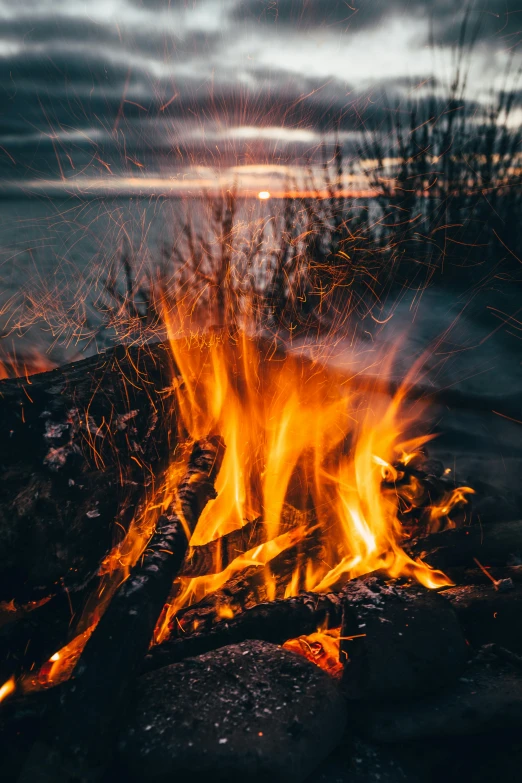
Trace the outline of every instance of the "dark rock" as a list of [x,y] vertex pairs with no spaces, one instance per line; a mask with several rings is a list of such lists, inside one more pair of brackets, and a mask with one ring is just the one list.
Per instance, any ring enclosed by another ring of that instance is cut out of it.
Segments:
[[441,594],[450,601],[459,619],[469,643],[477,648],[487,643],[496,643],[522,655],[522,585],[514,585],[514,589],[506,590],[495,590],[491,583],[489,586],[465,586],[452,588],[445,591]]
[[472,566],[475,557],[485,566],[498,566],[515,565],[522,562],[522,521],[491,522],[483,525],[478,523],[456,529],[451,529],[425,537],[406,547],[411,556],[420,557],[432,567],[444,570],[462,566]]
[[372,740],[393,743],[428,737],[451,737],[522,728],[522,673],[510,665],[493,660],[489,661],[477,658],[467,666],[464,674],[454,686],[433,698],[402,705],[394,702],[370,707],[359,723]]
[[505,783],[519,783],[522,758],[522,739],[514,732],[505,731],[489,733],[478,740],[475,736],[463,736],[432,738],[396,743],[379,743],[356,736],[351,743],[350,754],[346,755],[343,743],[308,781],[315,783],[461,783],[468,780],[474,783],[490,783],[498,781]]
[[347,744],[343,743],[313,775],[309,780],[318,783],[426,783],[424,778],[418,775],[416,769],[411,770],[408,758],[405,764],[392,747],[373,744],[359,737],[355,737],[353,741],[348,740]]
[[482,522],[487,524],[492,523],[508,522],[520,516],[522,507],[522,500],[518,494],[511,492],[497,493],[493,487],[488,493],[482,490],[475,479],[472,476],[466,483],[474,488],[477,493],[473,498],[472,518],[478,522]]
[[456,615],[450,604],[437,594],[417,584],[413,585],[389,584],[374,576],[356,580],[345,588],[346,603],[342,637],[364,635],[342,643],[347,656],[343,678],[343,689],[348,699],[395,699],[402,700],[414,698],[420,694],[433,692],[457,679],[463,669],[468,656],[468,649]]
[[[445,737],[438,739],[431,738],[401,745],[400,755],[401,763],[407,754],[409,764],[408,769],[417,768],[422,783],[461,783],[466,780],[475,783],[490,783],[498,781],[505,783],[520,783],[522,759],[522,743],[519,730],[506,731],[505,729],[477,737],[472,735],[468,736]],[[395,749],[396,745],[388,747]]]
[[202,779],[216,781],[301,781],[328,756],[341,740],[346,724],[346,708],[335,684],[324,672],[301,657],[272,644],[258,641],[249,641],[226,647],[149,673],[139,678],[134,711],[119,743],[120,758],[131,779],[153,781],[192,781]]

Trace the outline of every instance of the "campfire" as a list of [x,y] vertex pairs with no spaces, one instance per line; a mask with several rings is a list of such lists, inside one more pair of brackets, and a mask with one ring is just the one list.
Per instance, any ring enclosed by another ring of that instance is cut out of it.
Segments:
[[[521,523],[488,521],[472,515],[474,488],[458,481],[449,468],[429,456],[432,407],[441,404],[418,387],[418,367],[398,386],[384,384],[389,367],[377,377],[349,373],[242,330],[180,333],[178,323],[165,312],[166,342],[116,350],[65,369],[3,382],[1,422],[10,439],[8,474],[12,479],[2,504],[21,519],[2,568],[2,736],[24,738],[14,764],[22,780],[98,780],[123,765],[130,779],[165,780],[171,775],[243,778],[252,763],[256,779],[302,779],[340,744],[354,718],[345,701],[359,708],[358,731],[386,742],[444,733],[445,723],[425,720],[422,706],[434,704],[465,732],[473,722],[462,717],[476,680],[459,678],[471,666],[486,704],[495,670],[520,669],[521,639],[509,622],[519,600]],[[28,543],[22,560],[17,537],[25,535]]]

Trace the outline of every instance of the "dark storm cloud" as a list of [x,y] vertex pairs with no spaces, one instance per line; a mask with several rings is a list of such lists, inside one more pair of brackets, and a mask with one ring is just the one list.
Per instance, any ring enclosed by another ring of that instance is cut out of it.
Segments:
[[197,30],[188,35],[170,34],[164,29],[154,27],[128,30],[122,25],[100,24],[84,17],[55,16],[30,19],[17,17],[4,19],[0,26],[0,139],[16,133],[19,141],[21,136],[34,136],[35,131],[48,132],[50,125],[54,128],[64,125],[76,127],[110,125],[122,111],[123,101],[126,116],[141,116],[168,101],[176,91],[172,80],[157,73],[174,71],[177,64],[210,56],[220,45],[219,33]]
[[[378,88],[363,94],[335,79],[326,80],[259,68],[250,72],[248,80],[239,87],[236,73],[222,70],[219,80],[186,75],[182,78],[152,76],[145,63],[132,63],[131,59],[114,60],[114,48],[95,47],[55,48],[51,51],[19,51],[17,55],[0,58],[0,148],[0,174],[6,177],[51,177],[72,175],[80,170],[91,176],[107,175],[123,169],[135,172],[142,166],[212,161],[218,152],[220,164],[235,164],[243,160],[290,159],[292,155],[316,154],[321,135],[330,132],[353,133],[385,127],[390,115],[398,108],[398,96],[408,84],[402,79],[387,82],[386,92]],[[274,143],[253,140],[227,143],[226,130],[245,126],[293,130],[312,129],[317,141],[302,144],[291,141]]]
[[27,53],[36,50],[52,56],[56,48],[75,47],[110,47],[107,52],[127,52],[129,58],[136,54],[152,54],[156,57],[164,57],[166,52],[179,55],[198,54],[207,56],[215,50],[222,38],[220,33],[202,30],[191,30],[190,34],[180,35],[179,31],[163,27],[154,27],[130,28],[124,24],[101,24],[85,17],[65,16],[54,16],[29,20],[25,17],[7,19],[0,21],[0,42],[18,43]]
[[70,87],[82,90],[95,84],[118,85],[124,81],[128,68],[123,64],[115,63],[107,54],[88,51],[58,50],[53,53],[23,52],[13,56],[0,58],[0,81],[3,92],[13,95],[20,91],[37,93],[44,87],[51,92],[65,93]]
[[[216,143],[220,148],[220,162],[234,164],[248,155],[262,159],[281,154],[284,143],[270,146],[256,141],[226,143],[226,130],[244,126],[269,128],[312,129],[319,135],[334,130],[357,131],[363,126],[376,127],[383,122],[385,106],[375,93],[370,102],[366,97],[347,92],[346,84],[260,70],[252,74],[248,84],[240,88],[232,77],[218,82],[185,77],[176,87],[169,78],[152,80],[146,69],[113,62],[106,56],[86,51],[62,52],[43,58],[35,53],[0,59],[0,148],[0,174],[6,177],[26,176],[43,177],[69,176],[80,169],[92,176],[107,175],[123,168],[135,170],[148,162],[157,165],[163,160],[174,164],[210,161],[216,156]],[[288,154],[303,154],[306,150],[290,140],[286,146]],[[221,138],[211,137],[219,131]]]
[[[452,44],[458,40],[462,23],[468,7],[467,3],[454,0],[349,0],[267,0],[239,0],[231,11],[234,19],[243,21],[250,18],[262,23],[283,26],[297,30],[305,30],[319,26],[330,27],[336,32],[343,30],[354,32],[376,28],[384,24],[393,17],[402,17],[406,23],[420,19],[430,20],[435,42]],[[482,0],[469,4],[469,34],[474,35],[480,40],[512,45],[519,38],[522,27],[522,0]]]
[[[521,39],[522,29],[522,0],[483,0],[483,2],[471,5],[467,26],[467,33],[470,38],[494,47],[508,49],[516,47]],[[434,13],[434,20],[433,27],[435,40],[442,44],[451,44],[458,40],[462,27],[463,11],[451,13],[448,9],[447,13],[439,16]]]
[[[349,4],[343,0],[238,0],[232,12],[233,17],[241,20],[250,17],[262,22],[306,28],[324,24],[338,24],[351,22],[358,16],[365,16],[367,9],[354,8],[355,4]],[[372,14],[372,20],[375,16],[379,18],[384,15],[382,6],[376,6],[376,13]]]
[[93,114],[102,118],[107,110],[114,115],[115,107],[121,103],[121,93],[128,75],[128,69],[125,65],[112,62],[107,58],[95,53],[63,51],[51,55],[47,53],[21,52],[14,56],[0,58],[0,139],[16,133],[18,138],[13,141],[18,144],[24,136],[33,136],[37,131],[47,132],[58,129],[63,125],[72,126],[84,126],[92,123]]
[[176,87],[170,79],[150,81],[146,70],[132,70],[92,55],[80,54],[56,57],[46,62],[25,57],[0,62],[0,81],[8,87],[0,92],[0,116],[3,120],[0,141],[7,136],[11,145],[19,148],[26,138],[34,142],[35,133],[41,133],[40,146],[56,148],[56,144],[68,145],[70,132],[85,130],[85,135],[75,134],[73,148],[115,146],[114,126],[123,135],[127,149],[138,150],[168,146],[181,137],[181,145],[187,143],[186,127],[192,127],[199,131],[219,127],[223,130],[247,126],[252,127],[314,130],[317,134],[374,129],[383,126],[390,112],[397,111],[405,82],[388,80],[386,89],[378,88],[362,94],[333,79],[327,81],[260,69],[252,73],[248,84],[240,87],[232,79],[219,82],[186,78]]
[[[174,163],[179,159],[211,160],[219,145],[225,159],[235,163],[245,155],[267,160],[267,150],[277,158],[283,147],[290,153],[307,155],[323,134],[333,131],[347,135],[385,127],[392,113],[408,109],[400,97],[424,78],[382,77],[380,86],[363,93],[339,78],[314,78],[312,62],[308,73],[289,73],[284,59],[270,71],[244,53],[249,46],[262,51],[275,25],[297,40],[316,25],[336,32],[377,29],[395,14],[410,19],[433,14],[433,26],[440,37],[453,35],[457,17],[454,0],[349,0],[152,0],[107,0],[106,16],[95,3],[92,8],[77,0],[24,0],[15,5],[0,1],[0,11],[7,9],[0,21],[0,177],[55,176],[81,171],[107,174],[119,167],[132,168],[166,159]],[[227,130],[249,126],[255,128],[312,129],[316,142],[291,142],[291,133],[282,134],[283,142],[226,141]],[[504,0],[502,18],[485,15],[487,23],[500,28],[502,19],[510,22],[498,36],[513,28],[512,0]],[[486,8],[500,8],[499,0],[483,0]],[[425,80],[424,91],[437,86]]]
[[127,120],[137,120],[155,116],[190,122],[224,122],[226,127],[249,125],[327,128],[353,126],[350,108],[354,101],[346,96],[346,86],[331,80],[327,82],[260,70],[252,74],[248,83],[239,87],[231,74],[219,81],[185,77],[179,83],[173,78],[152,78],[144,66],[131,66],[125,62],[114,62],[108,55],[83,50],[55,52],[53,56],[22,52],[15,56],[0,58],[0,117],[2,121],[2,135],[14,131],[32,136],[36,128],[46,133],[50,127],[56,128],[84,125],[89,120],[97,126],[110,127],[118,116]]
[[201,4],[201,0],[128,0],[128,3],[136,7],[148,10],[193,10]]
[[2,40],[19,42],[24,45],[48,43],[59,41],[64,41],[101,44],[114,42],[118,40],[118,34],[116,29],[95,22],[84,17],[65,16],[61,17],[45,17],[37,19],[15,17],[2,20],[0,31],[0,36]]

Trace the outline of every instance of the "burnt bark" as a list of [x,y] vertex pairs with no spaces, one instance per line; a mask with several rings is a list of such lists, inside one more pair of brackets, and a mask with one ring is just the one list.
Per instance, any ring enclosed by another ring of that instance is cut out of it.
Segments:
[[96,572],[101,560],[129,524],[146,486],[162,472],[175,445],[176,428],[171,426],[175,413],[172,396],[164,393],[171,383],[173,369],[168,346],[157,344],[153,346],[126,348],[122,347],[51,372],[0,382],[0,601],[15,599],[24,602],[53,594],[66,587],[71,590],[81,588]]
[[[261,516],[252,521],[247,523],[243,527],[210,542],[204,545],[190,547],[180,575],[191,578],[199,576],[218,573],[224,570],[239,556],[267,541],[267,529]],[[301,511],[285,503],[283,508],[279,530],[280,535],[299,526],[310,527],[315,519],[313,514]]]
[[[245,568],[231,578],[219,589],[209,594],[199,601],[178,611],[175,620],[171,625],[171,633],[175,636],[182,636],[196,629],[203,633],[211,631],[215,624],[219,623],[224,615],[235,615],[258,604],[275,599],[284,598],[286,587],[296,569],[300,567],[301,578],[304,578],[306,561],[324,558],[324,549],[318,531],[314,531],[297,544],[281,552],[265,565],[253,565]],[[304,589],[304,583],[295,585],[297,591]]]
[[120,714],[127,695],[146,653],[155,626],[186,553],[189,539],[207,502],[215,496],[214,481],[222,462],[223,442],[216,436],[195,443],[185,476],[177,489],[176,497],[168,513],[160,517],[153,535],[138,564],[116,593],[86,646],[74,673],[63,693],[61,719],[45,745],[35,749],[20,780],[65,781],[84,781],[100,779],[111,750],[116,718]]
[[245,610],[230,620],[222,620],[209,631],[197,631],[189,635],[170,639],[152,648],[146,657],[142,671],[148,671],[231,644],[235,644],[249,639],[253,639],[281,644],[291,638],[312,633],[326,624],[330,627],[338,627],[342,619],[343,593],[322,594],[310,593],[302,593],[295,597],[262,603]]

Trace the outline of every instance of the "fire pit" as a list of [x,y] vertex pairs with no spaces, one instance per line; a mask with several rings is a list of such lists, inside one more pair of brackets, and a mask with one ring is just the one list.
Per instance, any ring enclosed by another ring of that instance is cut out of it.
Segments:
[[[303,780],[323,764],[336,747],[344,760],[343,780],[371,780],[371,769],[385,769],[398,744],[481,733],[508,732],[522,721],[522,635],[519,631],[522,522],[487,518],[471,509],[475,491],[428,453],[430,397],[415,385],[415,372],[397,387],[367,376],[352,377],[247,333],[214,331],[175,340],[175,327],[167,343],[117,350],[50,373],[3,382],[0,416],[4,447],[0,525],[6,545],[0,554],[2,599],[0,721],[9,780],[111,780],[123,770],[128,780],[213,779]],[[415,779],[419,764],[411,753],[404,772],[397,754],[392,780]],[[363,755],[369,776],[357,779],[357,757]]]

